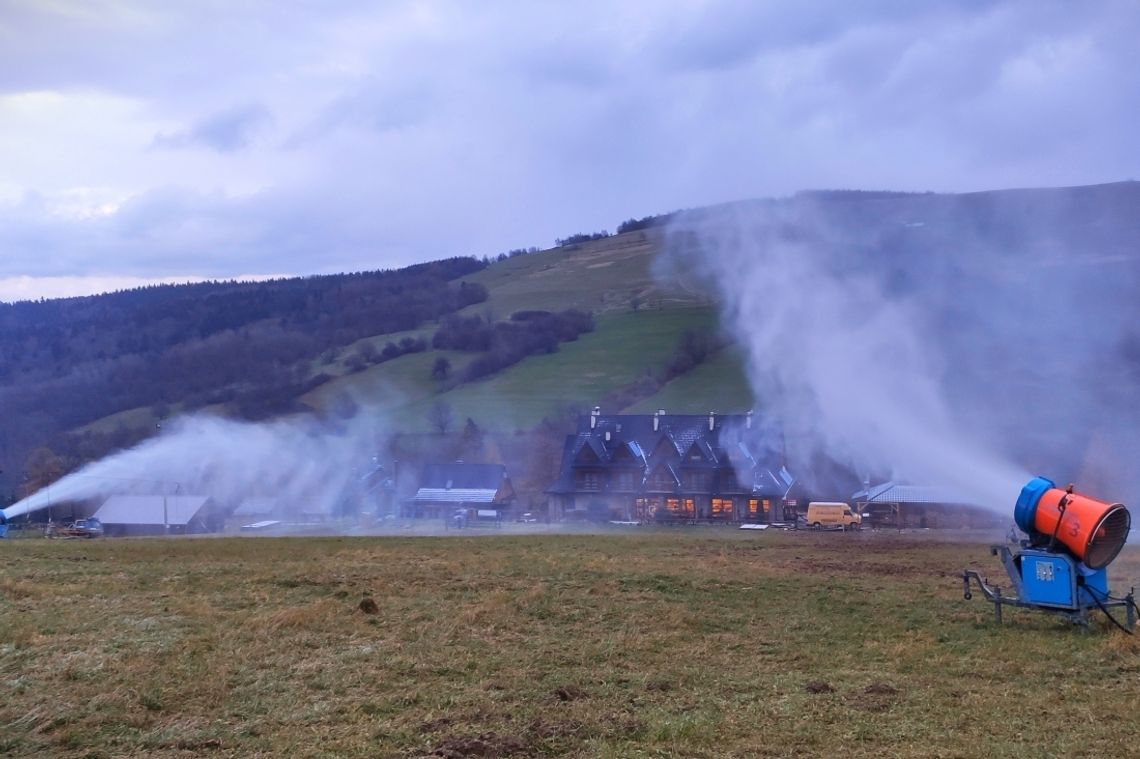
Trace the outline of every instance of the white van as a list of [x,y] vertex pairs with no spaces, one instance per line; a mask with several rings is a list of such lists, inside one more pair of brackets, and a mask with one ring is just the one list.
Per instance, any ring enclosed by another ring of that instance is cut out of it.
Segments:
[[861,529],[861,515],[853,511],[848,504],[839,502],[812,502],[808,504],[806,515],[806,524],[813,529]]

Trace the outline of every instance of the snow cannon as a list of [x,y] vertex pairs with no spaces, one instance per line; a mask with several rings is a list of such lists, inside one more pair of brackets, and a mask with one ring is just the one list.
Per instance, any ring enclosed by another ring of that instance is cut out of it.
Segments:
[[[1087,629],[1090,610],[1099,609],[1113,623],[1130,634],[1135,626],[1137,611],[1132,590],[1124,597],[1113,596],[1108,590],[1107,567],[1124,547],[1130,528],[1130,514],[1122,504],[1103,501],[1074,492],[1072,484],[1062,490],[1046,477],[1034,477],[1023,487],[1014,507],[1014,522],[1028,537],[1017,542],[1012,530],[1010,542],[1016,544],[1017,551],[1006,545],[991,545],[991,555],[999,556],[1015,593],[1003,596],[1001,587],[991,584],[974,570],[965,570],[962,575],[965,600],[972,599],[972,581],[994,606],[996,622],[1001,623],[1003,605],[1009,605],[1054,612]],[[1111,612],[1112,608],[1123,608],[1127,620],[1122,625]]]
[[1022,490],[1014,508],[1014,518],[1017,525],[1036,544],[1061,544],[1079,561],[1089,568],[1096,570],[1104,568],[1113,561],[1126,542],[1130,527],[1130,514],[1122,504],[1104,502],[1073,492],[1072,485],[1063,490],[1044,477],[1034,477]]

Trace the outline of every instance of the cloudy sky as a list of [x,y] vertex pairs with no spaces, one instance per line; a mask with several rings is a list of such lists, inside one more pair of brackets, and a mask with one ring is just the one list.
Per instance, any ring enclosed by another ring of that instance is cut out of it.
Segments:
[[381,268],[458,254],[492,255],[514,247],[549,246],[557,236],[615,227],[622,219],[740,198],[778,196],[813,187],[952,191],[1095,183],[1140,177],[1140,4],[1133,2],[834,0],[604,0],[491,2],[311,0],[0,0],[0,300],[95,291],[142,282],[332,272]]

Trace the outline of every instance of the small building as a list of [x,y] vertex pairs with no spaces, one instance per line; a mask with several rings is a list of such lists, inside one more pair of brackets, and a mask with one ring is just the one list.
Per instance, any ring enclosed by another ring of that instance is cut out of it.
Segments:
[[512,509],[516,494],[504,466],[497,464],[471,464],[457,462],[444,464],[427,464],[422,471],[417,491],[407,504],[407,516],[421,518],[450,518],[461,512],[469,516],[470,522],[492,519],[497,522],[504,517],[504,513]]
[[754,424],[753,413],[738,415],[670,415],[661,410],[651,415],[602,415],[597,407],[591,414],[578,417],[578,431],[565,440],[559,478],[547,489],[563,518],[579,517],[595,520],[643,521],[780,522],[792,519],[800,498],[798,481],[783,464],[782,439],[769,425]]
[[224,516],[209,497],[185,495],[119,495],[108,498],[93,516],[104,524],[106,536],[133,536],[175,534],[179,535],[212,533],[224,530]]
[[980,507],[968,496],[951,488],[903,484],[890,481],[874,486],[867,485],[850,497],[861,513],[868,515],[867,520],[871,526],[894,528],[955,528],[1000,526],[1004,520],[995,512]]

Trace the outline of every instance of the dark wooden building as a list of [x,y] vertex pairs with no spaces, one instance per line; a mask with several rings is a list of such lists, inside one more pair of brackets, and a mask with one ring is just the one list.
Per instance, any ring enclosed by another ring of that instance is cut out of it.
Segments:
[[503,519],[513,507],[515,492],[506,471],[506,467],[500,464],[469,464],[457,462],[425,465],[421,474],[417,491],[406,505],[407,516],[422,518],[449,518],[460,512],[467,514],[472,521],[482,518]]
[[554,516],[644,522],[650,521],[781,522],[791,518],[799,499],[797,480],[783,464],[782,440],[767,424],[762,431],[751,415],[670,415],[662,411],[649,415],[602,415],[596,407],[593,413],[579,417],[578,430],[565,441],[559,479],[546,490],[553,497]]

